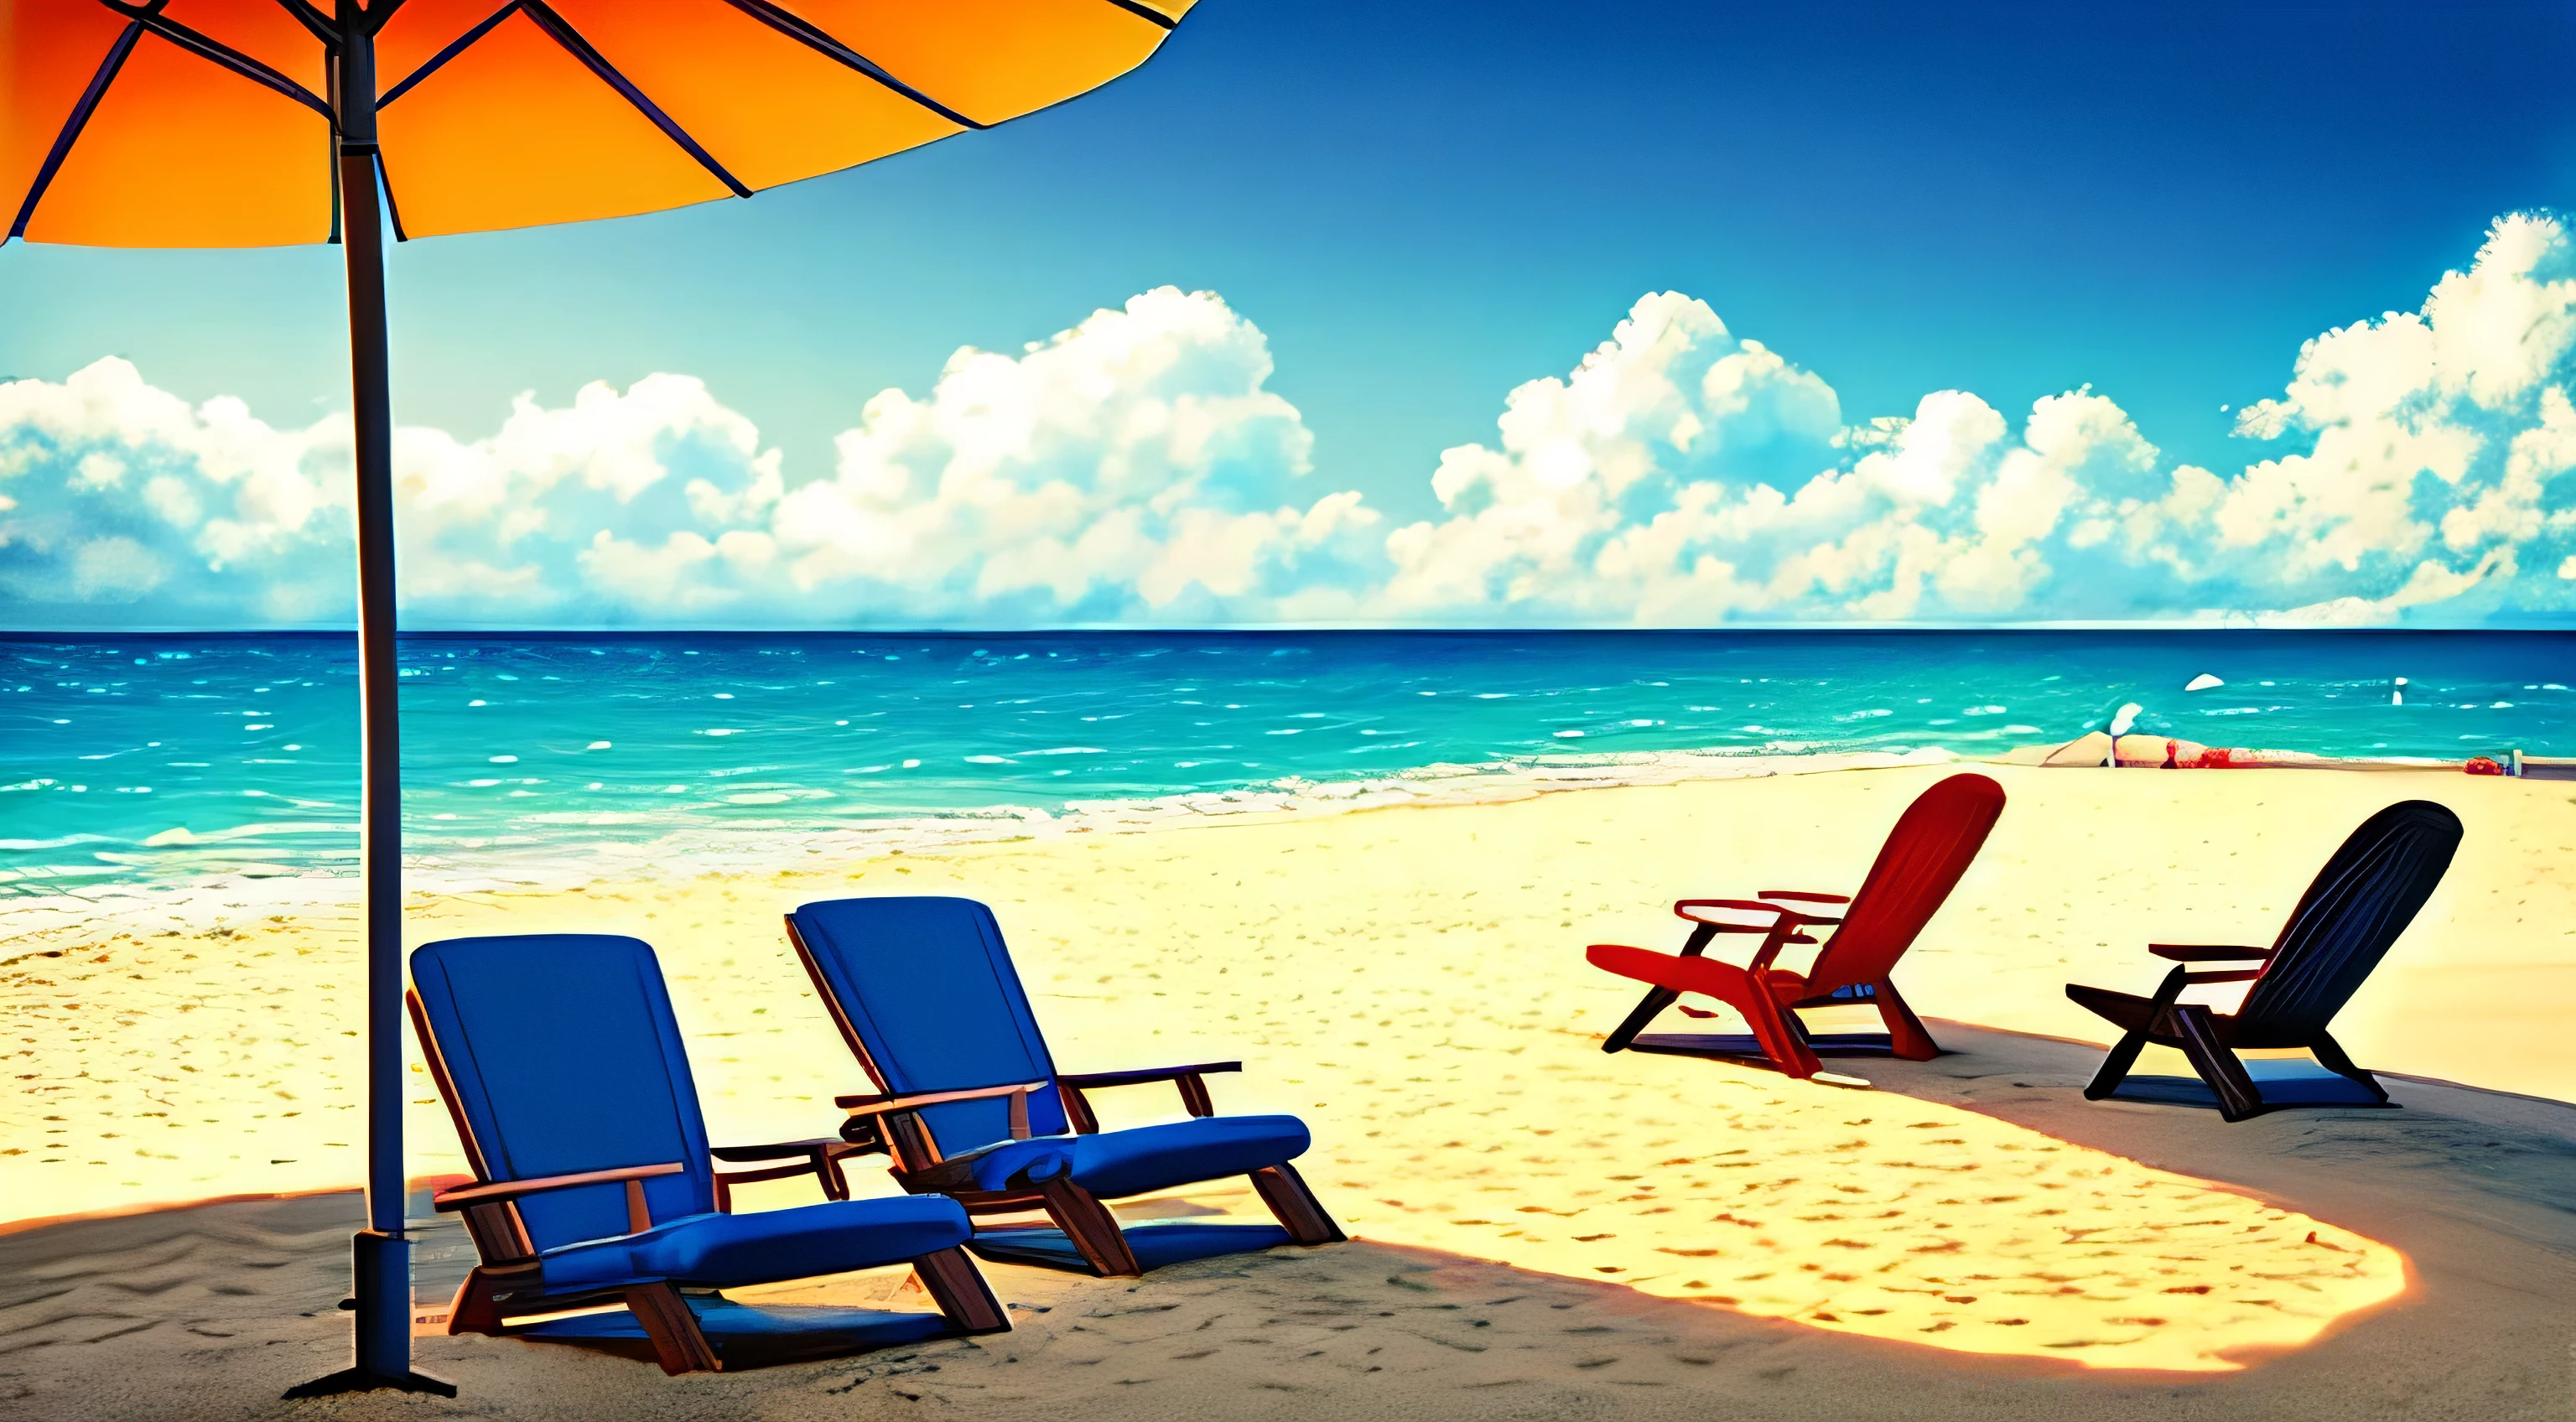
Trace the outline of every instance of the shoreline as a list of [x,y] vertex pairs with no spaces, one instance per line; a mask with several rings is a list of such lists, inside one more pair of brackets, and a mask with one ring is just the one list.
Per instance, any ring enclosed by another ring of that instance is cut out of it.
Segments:
[[[2101,769],[2109,738],[2094,732],[2069,743],[2022,745],[1994,754],[1970,755],[1935,746],[1901,750],[1691,750],[1503,757],[1476,763],[1438,762],[1387,774],[1326,781],[1288,775],[1259,786],[1114,799],[1065,801],[1061,809],[1009,804],[806,828],[785,824],[728,832],[723,839],[802,842],[793,858],[773,848],[710,853],[704,830],[615,846],[583,860],[535,859],[525,867],[449,873],[445,856],[406,857],[405,892],[412,905],[455,894],[554,892],[654,875],[684,859],[688,875],[797,873],[819,858],[862,859],[1095,834],[1125,834],[1331,816],[1365,810],[1497,804],[1577,790],[1612,789],[1939,765]],[[8,945],[31,931],[21,920],[68,914],[132,920],[176,905],[162,920],[215,926],[229,915],[201,916],[212,899],[231,910],[357,906],[360,877],[350,868],[132,879],[100,874],[87,889],[30,890],[25,872],[0,870],[0,969],[9,966]],[[2238,750],[2226,765],[2158,765],[2141,746],[2153,740],[2159,755],[2168,737],[2124,736],[2121,769],[2323,770],[2368,773],[2459,772],[2465,762],[2409,757],[2329,757],[2294,751]],[[2066,758],[2079,747],[2096,761],[2080,764]],[[2179,742],[2188,755],[2208,748]]]

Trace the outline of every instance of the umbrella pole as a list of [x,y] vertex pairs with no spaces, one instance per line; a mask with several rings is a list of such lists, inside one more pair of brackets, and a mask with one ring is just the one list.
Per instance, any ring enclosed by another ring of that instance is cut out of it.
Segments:
[[340,115],[338,168],[349,309],[355,446],[362,755],[361,856],[366,957],[365,1020],[368,1132],[366,1187],[367,1228],[353,1236],[354,1366],[290,1389],[288,1398],[387,1388],[455,1396],[455,1384],[413,1371],[410,1365],[412,1303],[408,1240],[404,1228],[401,821],[390,390],[382,220],[378,186],[372,33],[368,18],[343,0],[338,13],[344,34],[334,88]]

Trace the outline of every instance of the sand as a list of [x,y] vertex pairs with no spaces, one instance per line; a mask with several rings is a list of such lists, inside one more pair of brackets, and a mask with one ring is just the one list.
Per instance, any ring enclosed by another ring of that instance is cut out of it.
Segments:
[[[167,1211],[0,1234],[0,1411],[49,1419],[276,1418],[904,1418],[952,1413],[1000,1422],[1082,1416],[1189,1419],[1616,1417],[1636,1422],[1728,1416],[1904,1422],[2231,1422],[2251,1418],[2330,1422],[2559,1422],[2575,1387],[2565,1346],[2576,1318],[2576,1220],[2566,1182],[2576,1176],[2576,1107],[2398,1081],[2407,1111],[2278,1114],[2228,1128],[2204,1112],[2080,1100],[2090,1049],[1934,1020],[1953,1053],[1929,1064],[1874,1064],[1878,1100],[1907,1110],[1964,1107],[2078,1143],[2206,1172],[2348,1222],[2406,1254],[2409,1290],[2304,1347],[2231,1372],[2104,1371],[2041,1358],[1978,1356],[1850,1334],[1415,1248],[1365,1242],[1200,1261],[1131,1280],[1094,1280],[1019,1267],[986,1271],[1013,1308],[1014,1332],[809,1364],[669,1380],[649,1365],[556,1347],[475,1338],[418,1340],[419,1365],[462,1385],[454,1402],[379,1394],[324,1403],[280,1403],[277,1392],[345,1361],[346,1234],[359,1214],[351,1194]],[[774,1298],[906,1304],[893,1279],[878,1274],[828,1279]],[[1661,1058],[1660,1069],[1684,1077],[1703,1064]]]
[[[1215,1083],[1222,1110],[1294,1110],[1316,1127],[1307,1173],[1356,1236],[1727,1311],[1970,1354],[2024,1354],[2104,1367],[2216,1372],[2309,1341],[2406,1286],[2401,1251],[2360,1225],[2246,1188],[2198,1158],[2151,1165],[1993,1117],[1712,1065],[1596,1051],[1635,993],[1581,961],[1586,942],[1678,946],[1670,899],[1778,887],[1849,890],[1904,801],[1947,770],[1907,768],[1552,794],[1474,807],[1387,810],[1129,835],[1088,834],[850,862],[831,873],[681,877],[540,895],[462,895],[423,901],[411,916],[416,937],[565,928],[637,933],[661,949],[718,1140],[781,1139],[829,1129],[823,1097],[861,1084],[780,939],[776,913],[804,900],[854,893],[965,893],[995,904],[1066,1070],[1242,1056],[1248,1071]],[[1897,976],[1925,1015],[2098,1043],[2102,1025],[2063,999],[2067,980],[2144,990],[2160,975],[2147,940],[2263,943],[2336,842],[2373,809],[2412,796],[2449,803],[2469,826],[2460,861],[2414,928],[2336,1026],[2369,1066],[2541,1096],[2576,1097],[2576,1059],[2561,1039],[2576,994],[2576,800],[2564,785],[2426,773],[1993,769],[2012,801],[1984,854]],[[281,913],[273,895],[218,922],[23,922],[0,951],[0,992],[17,1026],[0,1199],[19,1218],[149,1201],[345,1184],[356,1175],[355,965],[345,912]],[[409,1129],[419,1173],[461,1170],[448,1123],[422,1078]],[[1112,1094],[1111,1124],[1170,1112],[1158,1090]]]

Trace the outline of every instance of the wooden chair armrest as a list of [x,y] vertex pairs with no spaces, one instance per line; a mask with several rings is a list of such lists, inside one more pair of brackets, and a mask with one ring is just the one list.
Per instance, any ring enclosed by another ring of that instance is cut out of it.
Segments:
[[767,1160],[788,1162],[728,1173],[720,1171],[713,1174],[717,1211],[731,1214],[735,1186],[813,1175],[826,1200],[849,1199],[848,1183],[841,1162],[850,1157],[881,1152],[888,1148],[877,1138],[875,1118],[860,1118],[853,1121],[861,1140],[830,1137],[761,1145],[711,1148],[711,1154],[721,1161],[756,1165]]
[[[1679,918],[1726,932],[1769,932],[1791,925],[1831,925],[1840,923],[1842,919],[1814,914],[1785,905],[1754,900],[1682,900],[1675,904],[1674,911]],[[1699,911],[1712,910],[1770,914],[1771,922],[1762,924],[1746,924],[1706,917]]]
[[1186,1111],[1192,1116],[1202,1118],[1215,1115],[1212,1098],[1203,1079],[1204,1074],[1242,1071],[1240,1060],[1166,1068],[1083,1074],[1059,1075],[1060,1096],[1077,1134],[1096,1134],[1100,1127],[1085,1094],[1087,1090],[1164,1081],[1174,1082]]
[[1032,1092],[1043,1088],[1047,1083],[1036,1082],[1009,1085],[912,1094],[897,1096],[867,1094],[835,1097],[835,1105],[847,1111],[852,1117],[877,1116],[918,1110],[928,1106],[967,1100],[988,1099]]
[[1239,1060],[1162,1068],[1078,1074],[1058,1074],[1058,1084],[1085,1090],[1172,1080],[1182,1077],[1242,1071],[1244,1065]]
[[2232,945],[2150,944],[2147,951],[2156,956],[2177,962],[2237,961],[2269,959],[2273,949]]
[[759,1145],[712,1147],[710,1153],[718,1160],[733,1163],[743,1163],[811,1156],[816,1150],[850,1151],[856,1148],[837,1136],[798,1141]]
[[679,1162],[643,1166],[625,1167],[511,1181],[483,1182],[441,1190],[432,1196],[433,1209],[439,1212],[454,1212],[478,1205],[504,1202],[539,1193],[596,1184],[627,1182],[683,1173],[687,1167]]
[[1807,891],[1766,889],[1759,891],[1758,897],[1767,900],[1787,900],[1825,904],[1842,904],[1851,902],[1851,896],[1845,895]]
[[836,1097],[834,1103],[847,1111],[852,1121],[868,1119],[888,1120],[914,1113],[925,1107],[946,1103],[1007,1097],[1009,1139],[1022,1140],[1030,1138],[1029,1096],[1050,1083],[1040,1082],[893,1096],[858,1096]]
[[2210,972],[2185,973],[2182,979],[2187,984],[2205,984],[2250,981],[2263,977],[2263,969],[2240,969]]
[[[1673,913],[1684,920],[1725,931],[1744,932],[1769,932],[1782,915],[1797,912],[1783,905],[1752,900],[1714,899],[1698,900],[1687,899],[1674,902]],[[1770,921],[1756,924],[1707,917],[1705,910],[1720,910],[1769,915]]]

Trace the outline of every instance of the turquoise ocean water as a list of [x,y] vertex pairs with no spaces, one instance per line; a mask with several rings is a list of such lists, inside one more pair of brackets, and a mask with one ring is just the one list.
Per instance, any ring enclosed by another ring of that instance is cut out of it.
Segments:
[[[2576,753],[2576,634],[2203,632],[674,634],[408,637],[403,647],[407,853],[429,878],[786,860],[838,834],[1035,823],[1103,804],[1137,806],[1419,775],[1428,767],[1620,766],[1685,752],[1750,755],[1939,748],[1970,756],[2073,737],[2128,700],[2145,706],[2138,729],[2215,744],[2363,758]],[[0,646],[0,896],[227,877],[346,873],[354,862],[357,754],[354,645],[345,635],[12,636]],[[2185,693],[2202,672],[2227,685]]]

